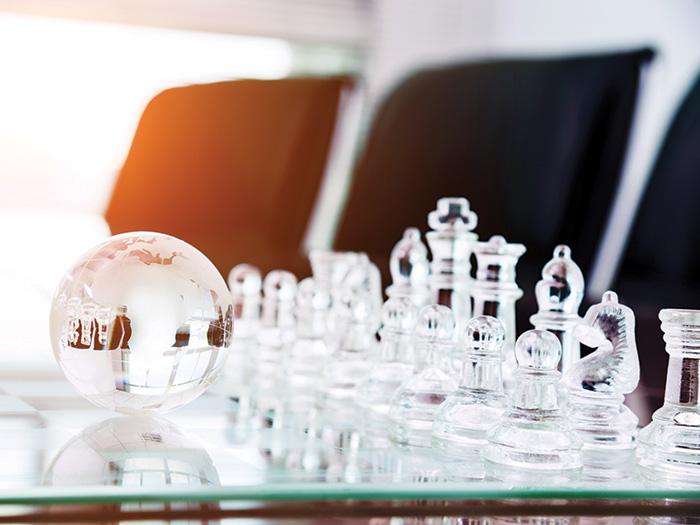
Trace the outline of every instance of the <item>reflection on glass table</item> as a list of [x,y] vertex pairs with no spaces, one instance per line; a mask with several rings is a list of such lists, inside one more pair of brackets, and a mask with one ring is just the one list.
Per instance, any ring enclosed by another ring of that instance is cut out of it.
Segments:
[[511,515],[515,513],[565,514],[581,512],[648,514],[700,513],[700,488],[675,480],[664,480],[639,472],[630,454],[589,455],[579,476],[531,475],[494,469],[482,459],[479,450],[445,450],[438,453],[426,448],[400,447],[378,437],[367,438],[345,421],[312,412],[291,419],[284,414],[248,412],[247,418],[237,418],[237,404],[226,395],[227,385],[221,382],[191,404],[159,419],[117,416],[82,399],[64,379],[0,380],[0,459],[4,468],[0,471],[0,516],[11,516],[15,505],[31,505],[34,510],[67,505],[116,505],[121,510],[150,508],[154,501],[172,510],[176,504],[225,515],[247,516],[284,515],[301,516],[473,515],[477,512]]

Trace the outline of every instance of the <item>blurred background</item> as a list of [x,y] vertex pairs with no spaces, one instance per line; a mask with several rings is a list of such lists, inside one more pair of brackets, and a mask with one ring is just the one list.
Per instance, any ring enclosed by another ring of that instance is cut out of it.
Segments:
[[559,1],[399,0],[92,0],[0,0],[0,230],[4,236],[2,266],[4,358],[35,372],[53,367],[45,319],[54,285],[76,256],[112,231],[157,230],[183,238],[207,253],[225,277],[234,264],[249,261],[265,271],[280,267],[307,276],[306,252],[315,247],[366,251],[379,266],[388,286],[388,253],[408,225],[427,230],[426,216],[439,196],[466,196],[479,217],[480,239],[497,233],[529,247],[518,268],[518,282],[526,295],[519,304],[519,331],[529,328],[527,319],[536,309],[532,288],[556,244],[568,243],[587,280],[587,305],[611,287],[635,310],[643,380],[637,411],[646,415],[661,402],[666,359],[657,316],[660,307],[698,307],[698,212],[700,144],[700,3],[694,0]]

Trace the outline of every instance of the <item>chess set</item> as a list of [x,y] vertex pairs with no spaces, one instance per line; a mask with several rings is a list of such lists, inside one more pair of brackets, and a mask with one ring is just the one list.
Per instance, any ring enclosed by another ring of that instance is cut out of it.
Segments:
[[[623,402],[638,386],[640,370],[634,331],[634,313],[610,290],[581,317],[578,311],[584,295],[584,278],[567,245],[555,246],[552,259],[545,263],[535,290],[539,311],[531,317],[532,329],[516,335],[516,301],[524,294],[516,282],[516,266],[526,247],[495,236],[481,242],[474,231],[478,218],[465,198],[442,198],[428,215],[427,247],[417,228],[408,228],[390,254],[391,281],[384,304],[378,270],[363,253],[313,251],[310,255],[313,276],[300,281],[286,271],[272,271],[263,278],[255,267],[244,264],[233,268],[228,279],[235,309],[232,345],[224,381],[238,405],[240,419],[266,413],[281,426],[353,430],[368,447],[382,442],[430,453],[460,467],[461,475],[470,479],[566,479],[625,478],[641,468],[652,479],[672,479],[700,485],[700,407],[698,403],[700,311],[664,309],[659,313],[670,359],[664,407],[656,411],[650,424],[639,431],[637,417]],[[477,267],[472,279],[470,260],[473,253]],[[593,350],[581,359],[581,344]]]
[[[634,331],[634,313],[609,290],[580,317],[585,281],[567,245],[556,246],[534,290],[539,310],[531,319],[532,329],[516,333],[516,303],[523,294],[516,281],[517,262],[527,248],[497,235],[481,242],[475,232],[477,217],[465,198],[442,198],[428,215],[427,246],[418,228],[407,228],[389,256],[392,281],[383,294],[380,272],[365,253],[316,250],[309,254],[313,276],[300,280],[285,270],[274,270],[263,277],[257,267],[243,263],[231,269],[228,285],[206,256],[185,242],[164,234],[138,232],[113,236],[84,254],[65,274],[52,301],[50,325],[54,353],[66,379],[97,411],[89,421],[81,419],[87,412],[71,411],[66,397],[38,400],[48,430],[71,428],[72,439],[57,452],[41,478],[52,484],[123,484],[148,472],[155,458],[191,473],[187,479],[200,480],[202,457],[212,485],[256,485],[261,489],[279,482],[345,482],[357,487],[364,482],[393,495],[392,482],[456,482],[468,493],[495,482],[497,487],[585,487],[700,488],[700,311],[665,309],[659,313],[669,356],[665,403],[642,430],[637,417],[625,404],[625,397],[637,388],[640,370]],[[8,392],[46,388],[11,382]],[[189,431],[199,432],[203,447],[190,445]],[[176,479],[170,474],[160,476],[159,489]],[[98,458],[93,465],[81,465],[86,457]],[[581,344],[592,350],[582,359]],[[128,415],[115,420],[113,410]]]

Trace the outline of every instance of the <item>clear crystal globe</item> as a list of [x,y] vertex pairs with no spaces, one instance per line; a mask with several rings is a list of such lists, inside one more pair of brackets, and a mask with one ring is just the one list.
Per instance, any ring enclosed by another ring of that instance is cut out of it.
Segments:
[[59,285],[52,302],[50,326],[54,354],[66,377],[86,399],[101,407],[133,414],[168,411],[183,405],[200,395],[218,376],[226,360],[232,332],[232,300],[224,280],[211,262],[198,250],[181,240],[164,234],[139,232],[114,236],[86,252],[66,273]]

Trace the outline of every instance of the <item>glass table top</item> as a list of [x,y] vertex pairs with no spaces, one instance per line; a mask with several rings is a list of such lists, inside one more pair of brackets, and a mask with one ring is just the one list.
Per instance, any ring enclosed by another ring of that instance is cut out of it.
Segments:
[[220,382],[193,403],[158,419],[127,417],[94,407],[58,376],[39,379],[0,379],[0,507],[163,502],[228,502],[232,505],[273,504],[277,502],[342,502],[351,504],[392,501],[415,502],[459,500],[548,500],[620,502],[673,501],[696,505],[700,498],[700,487],[639,472],[631,455],[609,453],[603,458],[594,458],[577,476],[496,471],[481,459],[452,451],[441,453],[428,449],[399,447],[381,439],[368,439],[343,420],[332,421],[319,415],[281,423],[269,415],[239,417],[238,405],[224,394],[225,384]]

